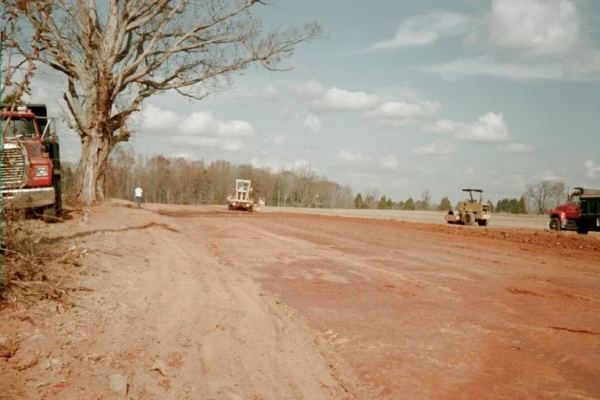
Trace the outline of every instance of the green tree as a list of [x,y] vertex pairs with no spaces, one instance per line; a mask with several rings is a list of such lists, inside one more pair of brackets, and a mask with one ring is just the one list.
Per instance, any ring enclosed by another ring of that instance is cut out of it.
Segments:
[[521,196],[519,200],[519,205],[518,209],[520,214],[526,214],[528,213],[527,204],[526,200],[524,196]]
[[411,196],[404,202],[403,207],[403,209],[406,210],[415,210],[415,203]]
[[448,211],[452,209],[452,207],[451,202],[447,196],[446,196],[442,198],[439,206],[439,210],[442,211]]
[[358,193],[355,198],[354,201],[354,206],[356,209],[360,209],[364,208],[364,202],[361,193]]
[[388,203],[387,199],[385,195],[382,195],[377,205],[377,209],[387,209],[388,207]]
[[509,200],[510,204],[510,213],[517,214],[519,213],[519,201],[515,198],[513,198]]

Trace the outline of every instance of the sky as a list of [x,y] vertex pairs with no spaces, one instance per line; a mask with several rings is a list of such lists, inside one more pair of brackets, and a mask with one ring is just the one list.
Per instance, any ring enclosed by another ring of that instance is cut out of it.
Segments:
[[[369,2],[350,0],[274,0],[253,13],[264,22],[267,31],[317,21],[324,31],[319,39],[299,45],[293,56],[280,64],[291,71],[275,72],[253,67],[234,77],[231,87],[197,102],[170,92],[149,98],[131,122],[136,134],[125,146],[141,154],[162,154],[209,161],[220,159],[273,169],[309,168],[319,175],[351,186],[356,193],[369,191],[396,199],[419,198],[427,189],[435,200],[448,195],[453,202],[462,197],[462,187],[481,187],[490,199],[521,196],[528,184],[541,179],[563,179],[567,186],[600,187],[600,2],[593,0],[382,0]],[[34,102],[60,98],[62,84],[45,73],[36,77],[31,97]],[[61,135],[64,156],[76,161],[80,149],[77,136],[65,131]]]

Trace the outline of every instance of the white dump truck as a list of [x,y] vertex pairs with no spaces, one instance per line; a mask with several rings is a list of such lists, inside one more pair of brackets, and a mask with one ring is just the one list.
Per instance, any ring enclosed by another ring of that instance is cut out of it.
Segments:
[[227,201],[229,211],[230,210],[242,210],[253,211],[254,206],[254,202],[252,196],[252,188],[250,180],[240,179],[236,179],[235,190],[235,194],[232,196],[228,196]]

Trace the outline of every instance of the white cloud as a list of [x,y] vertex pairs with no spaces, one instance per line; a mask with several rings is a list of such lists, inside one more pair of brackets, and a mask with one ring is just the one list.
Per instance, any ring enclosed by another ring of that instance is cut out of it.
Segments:
[[584,161],[585,173],[586,178],[591,179],[596,179],[597,176],[600,175],[600,165],[594,163],[596,162],[589,160]]
[[370,158],[358,152],[354,153],[346,150],[340,150],[336,156],[337,160],[347,163],[354,164],[365,164],[370,162]]
[[268,136],[264,139],[266,143],[270,143],[278,145],[280,145],[286,142],[287,138],[285,135],[280,134],[276,135]]
[[562,66],[557,64],[540,63],[538,64],[500,61],[494,57],[487,55],[479,57],[458,59],[436,65],[425,67],[425,70],[438,74],[445,80],[452,81],[465,77],[473,75],[485,75],[516,80],[534,80],[538,79],[553,80],[561,79],[566,73]]
[[534,175],[532,181],[538,180],[557,181],[564,181],[564,179],[563,175],[555,171],[551,170],[547,170],[540,174]]
[[417,122],[421,120],[427,119],[437,114],[440,108],[440,103],[428,101],[414,102],[389,101],[382,104],[375,109],[367,113],[367,115],[376,118],[379,122],[395,126],[400,126]]
[[377,164],[381,169],[388,170],[397,170],[400,164],[400,162],[399,157],[395,154],[389,154],[382,157],[382,158],[378,160]]
[[497,47],[521,52],[531,56],[546,55],[563,55],[570,52],[581,44],[579,18],[575,2],[571,0],[530,0],[526,1],[518,0],[494,0],[492,5],[490,31],[489,33],[491,42]]
[[251,136],[254,134],[254,128],[248,122],[239,120],[223,121],[216,119],[212,112],[205,111],[203,112],[194,112],[182,120],[178,126],[178,131],[182,134],[187,135],[210,136],[234,137]]
[[181,158],[185,159],[189,161],[193,161],[198,159],[198,157],[192,152],[186,151],[182,151],[184,152],[178,152],[171,155],[176,158]]
[[250,102],[263,102],[267,103],[276,101],[281,98],[281,93],[278,87],[271,83],[266,83],[255,81],[242,81],[237,83],[236,85],[225,91],[214,93],[212,97],[217,98],[225,102],[237,101]]
[[315,115],[311,113],[310,112],[304,120],[303,125],[308,129],[313,132],[318,132],[321,128],[321,121],[318,116]]
[[133,115],[131,121],[133,129],[149,133],[169,133],[176,129],[179,119],[176,113],[168,110],[164,110],[152,104],[146,104],[141,111]]
[[249,160],[253,167],[258,168],[265,168],[276,171],[286,170],[289,171],[304,171],[311,170],[311,166],[309,162],[303,159],[286,160],[282,159],[267,157],[253,157]]
[[[242,139],[254,135],[256,130],[247,121],[237,120],[222,121],[216,118],[213,113],[208,111],[194,112],[186,116],[179,115],[172,111],[163,109],[152,104],[147,104],[142,111],[132,117],[132,128],[137,131],[152,133],[159,133],[169,137],[170,143],[183,146],[216,148],[225,151],[240,151],[244,146]],[[182,154],[192,154],[183,152]]]
[[437,121],[434,127],[435,131],[453,136],[454,138],[462,141],[495,143],[500,142],[509,141],[510,139],[503,115],[499,113],[490,112],[480,117],[476,121],[469,123],[462,123],[450,120],[443,120]]
[[315,80],[309,80],[296,85],[290,86],[290,90],[298,97],[309,101],[312,108],[318,110],[368,110],[377,106],[380,102],[379,97],[362,91],[351,91],[334,87],[325,89],[321,83]]
[[290,90],[297,96],[301,98],[312,100],[320,97],[324,95],[325,89],[319,81],[313,79],[294,85],[290,86]]
[[334,87],[329,89],[319,98],[313,100],[311,104],[315,109],[326,110],[367,110],[372,108],[377,105],[380,101],[378,97],[362,91],[348,91]]
[[430,144],[419,147],[413,150],[413,154],[419,156],[425,156],[446,155],[454,152],[454,146],[450,144],[445,141],[437,141]]
[[407,47],[423,46],[432,44],[442,37],[457,35],[464,33],[468,25],[468,18],[461,14],[446,12],[437,12],[428,14],[411,17],[403,22],[398,29],[396,35],[391,39],[385,40],[372,45],[371,50],[380,50]]
[[493,0],[491,10],[487,16],[482,16],[482,23],[477,27],[474,23],[471,30],[473,33],[465,38],[465,43],[482,52],[479,56],[460,58],[424,68],[440,75],[445,79],[452,80],[471,75],[486,75],[518,80],[600,80],[600,50],[593,46],[584,35],[582,18],[577,7],[579,3],[573,0]]
[[504,144],[500,145],[500,150],[504,151],[504,152],[517,154],[530,153],[534,151],[534,147],[532,146],[516,142],[511,142]]
[[275,86],[273,84],[269,84],[256,91],[254,97],[259,100],[266,101],[273,101],[278,99],[280,95],[279,89]]
[[171,143],[179,145],[191,146],[202,147],[215,147],[221,144],[222,140],[218,138],[212,137],[207,137],[187,135],[177,135],[170,139]]

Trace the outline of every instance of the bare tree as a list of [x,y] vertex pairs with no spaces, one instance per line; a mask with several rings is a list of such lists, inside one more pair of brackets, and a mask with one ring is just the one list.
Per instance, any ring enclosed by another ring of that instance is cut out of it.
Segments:
[[[315,24],[264,34],[260,22],[249,11],[264,3],[260,0],[112,0],[98,3],[94,0],[3,0],[4,6],[20,17],[19,23],[43,32],[41,39],[42,46],[37,59],[67,77],[64,98],[70,118],[71,127],[79,134],[82,146],[81,158],[77,170],[77,198],[87,205],[101,199],[108,156],[117,143],[128,140],[131,133],[126,124],[130,116],[139,109],[145,99],[158,93],[171,90],[196,99],[202,99],[211,92],[223,87],[232,73],[258,63],[269,69],[275,69],[282,58],[290,55],[296,45],[317,35],[320,28]],[[24,54],[28,52],[17,39],[11,43]]]
[[549,208],[559,203],[563,200],[565,193],[565,186],[563,182],[558,180],[541,180],[539,181],[528,185],[525,195],[532,206],[531,209],[536,211],[538,214],[542,214]]
[[[32,77],[36,69],[36,61],[39,56],[42,35],[47,28],[49,17],[47,14],[43,16],[38,27],[33,31],[24,30],[18,23],[19,19],[18,9],[22,9],[23,5],[19,4],[20,8],[8,8],[4,6],[0,6],[0,21],[2,21],[2,25],[0,25],[0,35],[2,55],[2,81],[1,86],[2,90],[2,94],[1,102],[12,109],[20,102],[23,95],[29,92]],[[17,36],[23,41],[28,43],[27,50],[17,51],[15,40]]]

